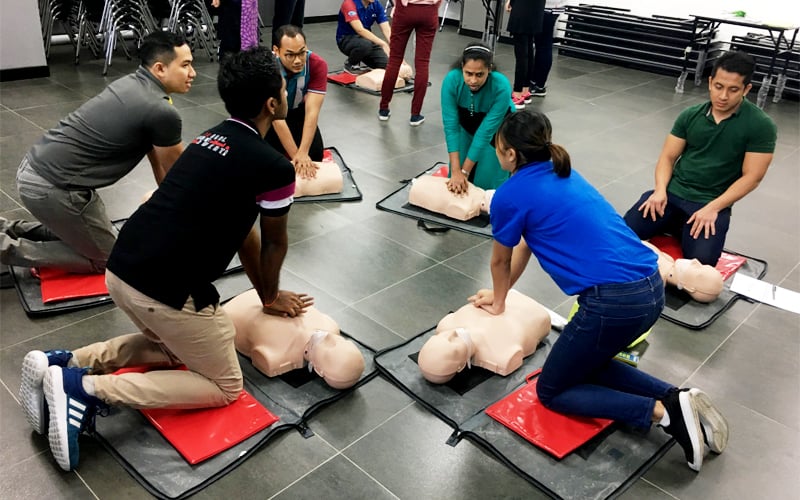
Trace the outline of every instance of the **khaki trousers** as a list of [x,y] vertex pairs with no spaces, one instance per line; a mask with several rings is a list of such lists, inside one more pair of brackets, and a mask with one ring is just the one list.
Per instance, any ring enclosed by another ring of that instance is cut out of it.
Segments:
[[[125,335],[77,349],[73,354],[79,366],[91,368],[96,396],[111,405],[123,405],[135,408],[195,408],[223,406],[237,400],[243,386],[242,376],[234,344],[235,326],[217,303],[196,312],[191,296],[180,312],[141,293],[107,270],[106,283],[111,296],[117,306],[129,316],[142,333]],[[115,370],[131,366],[146,366],[154,369],[145,373],[130,373],[111,375]],[[173,369],[184,363],[189,370]]]

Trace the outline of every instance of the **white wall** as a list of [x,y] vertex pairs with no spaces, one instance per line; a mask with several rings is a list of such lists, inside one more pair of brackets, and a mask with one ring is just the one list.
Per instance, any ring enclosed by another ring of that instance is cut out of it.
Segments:
[[0,69],[4,70],[22,68],[32,68],[48,66],[45,57],[37,2],[33,0],[0,0]]

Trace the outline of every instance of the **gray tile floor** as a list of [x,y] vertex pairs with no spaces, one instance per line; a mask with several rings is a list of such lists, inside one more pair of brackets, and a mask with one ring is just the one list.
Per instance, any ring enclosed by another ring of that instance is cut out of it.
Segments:
[[[490,240],[455,232],[433,235],[418,231],[414,221],[375,210],[375,203],[425,167],[446,159],[438,92],[442,77],[469,40],[448,27],[437,37],[432,58],[432,82],[423,110],[428,121],[417,129],[407,125],[410,95],[395,96],[391,121],[377,122],[377,97],[332,85],[319,123],[327,144],[340,149],[365,196],[361,203],[295,205],[290,216],[291,245],[282,276],[284,286],[316,294],[319,306],[338,320],[343,330],[378,349],[393,345],[430,327],[479,287],[489,285]],[[799,489],[800,409],[800,323],[796,314],[741,301],[704,331],[691,331],[661,320],[656,324],[641,368],[676,384],[704,387],[726,414],[733,432],[725,454],[707,459],[700,474],[691,473],[675,447],[624,495],[628,498],[795,498]],[[305,439],[293,432],[282,435],[232,473],[198,494],[198,498],[525,498],[543,497],[538,491],[484,451],[465,440],[453,449],[444,443],[451,429],[380,377],[312,419],[313,438]],[[665,136],[680,109],[705,99],[706,89],[688,86],[685,95],[673,93],[674,78],[572,58],[557,57],[548,85],[550,94],[530,106],[547,113],[554,125],[555,141],[566,145],[577,167],[621,212],[652,184],[652,169]],[[71,348],[132,331],[132,323],[113,305],[44,319],[27,319],[13,290],[0,290],[2,312],[0,342],[0,498],[147,498],[147,493],[91,438],[81,440],[81,464],[76,472],[62,473],[52,459],[45,438],[30,433],[16,399],[21,358],[29,349]],[[737,205],[727,247],[769,261],[767,280],[800,291],[800,143],[798,102],[786,101],[765,107],[779,126],[779,144],[772,167],[757,191]],[[135,64],[117,56],[107,78],[101,76],[102,63],[86,58],[74,67],[67,47],[53,47],[51,78],[0,83],[0,214],[9,218],[28,215],[19,203],[13,178],[20,158],[43,131],[117,77],[134,70]],[[184,120],[185,140],[226,117],[215,89],[216,65],[197,53],[197,82],[189,94],[174,98]],[[101,192],[113,217],[126,217],[133,211],[141,194],[155,185],[147,165],[141,165],[129,177]],[[518,287],[547,306],[565,314],[572,302],[533,264]],[[309,46],[336,67],[345,60],[333,44],[333,23],[307,25]],[[508,77],[513,71],[512,47],[500,44],[496,63]]]

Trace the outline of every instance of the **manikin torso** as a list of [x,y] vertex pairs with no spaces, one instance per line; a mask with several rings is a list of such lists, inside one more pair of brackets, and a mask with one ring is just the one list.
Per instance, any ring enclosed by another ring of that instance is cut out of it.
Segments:
[[469,304],[443,318],[437,326],[435,335],[424,344],[418,356],[418,364],[425,378],[432,383],[445,383],[465,367],[478,366],[503,376],[510,374],[521,366],[524,358],[533,353],[538,345],[550,332],[550,317],[546,309],[534,300],[512,289],[507,296],[505,311],[500,315],[492,315],[486,311]]
[[[358,76],[355,82],[356,86],[380,92],[385,74],[385,69],[374,69]],[[406,84],[404,79],[398,76],[396,80],[394,88],[403,88]]]
[[343,186],[343,177],[340,167],[335,162],[329,161],[324,162],[314,162],[318,168],[315,177],[308,179],[303,178],[298,175],[295,180],[295,197],[310,196],[338,193],[342,192]]
[[488,210],[494,190],[484,190],[469,183],[466,194],[457,195],[448,190],[447,186],[448,178],[430,175],[422,175],[412,180],[412,185],[409,191],[409,203],[431,211],[442,214],[454,219],[465,221],[473,218]]
[[712,302],[717,299],[723,289],[724,281],[722,276],[714,267],[702,264],[696,259],[675,259],[648,242],[642,242],[657,254],[659,271],[665,284],[671,285],[687,292],[695,301],[706,303]]
[[223,306],[226,313],[232,320],[236,329],[235,344],[237,351],[249,357],[256,368],[270,378],[309,365],[331,386],[338,389],[350,387],[358,381],[364,369],[363,355],[354,344],[340,335],[339,328],[335,321],[312,306],[303,314],[294,318],[285,318],[264,313],[257,292],[253,289],[239,295]]

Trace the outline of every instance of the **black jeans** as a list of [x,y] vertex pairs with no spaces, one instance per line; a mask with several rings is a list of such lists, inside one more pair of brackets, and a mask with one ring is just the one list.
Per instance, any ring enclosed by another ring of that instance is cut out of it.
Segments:
[[388,63],[388,57],[385,51],[378,45],[358,35],[346,35],[337,44],[341,52],[348,56],[348,60],[350,64],[355,65],[362,62],[373,69],[385,69]]

